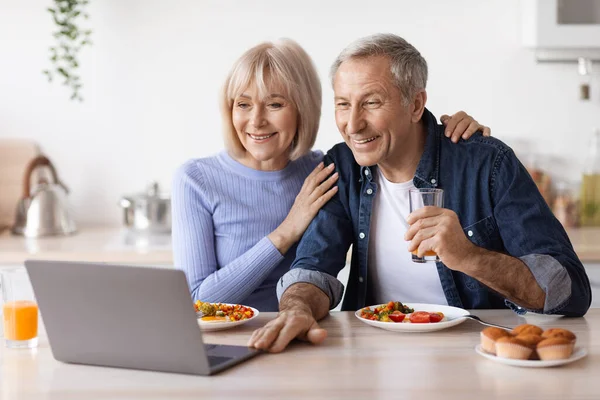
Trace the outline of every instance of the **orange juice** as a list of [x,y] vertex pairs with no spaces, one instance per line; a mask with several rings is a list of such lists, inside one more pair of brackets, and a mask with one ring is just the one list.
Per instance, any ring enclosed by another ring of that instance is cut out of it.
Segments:
[[[427,250],[424,255],[424,257],[436,256],[437,255],[434,251],[430,250]],[[411,253],[416,256],[418,255],[418,251],[416,250],[414,251],[411,252]]]
[[38,323],[38,307],[36,302],[25,300],[24,300],[6,302],[3,306],[3,312],[4,334],[5,338],[9,340],[29,340],[37,337]]

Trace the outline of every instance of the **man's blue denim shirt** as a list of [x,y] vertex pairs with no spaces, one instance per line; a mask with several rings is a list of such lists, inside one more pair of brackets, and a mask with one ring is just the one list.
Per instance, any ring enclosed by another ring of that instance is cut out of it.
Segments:
[[[590,283],[564,229],[548,207],[530,176],[509,147],[497,139],[477,134],[468,140],[454,144],[443,135],[443,128],[427,109],[422,116],[427,132],[426,145],[413,180],[417,188],[443,188],[445,207],[456,212],[467,238],[478,246],[519,258],[528,266],[536,280],[546,294],[544,309],[531,311],[572,316],[583,316],[591,304]],[[352,245],[351,267],[342,310],[356,310],[373,302],[367,289],[368,269],[368,248],[372,203],[379,187],[373,179],[376,166],[362,167],[356,163],[351,151],[344,142],[333,147],[325,157],[325,164],[335,163],[335,169],[339,173],[338,192],[319,212],[306,231],[297,248],[296,257],[290,271],[283,276],[277,286],[279,299],[288,287],[299,282],[308,282],[317,286],[329,296],[331,309],[340,302],[344,287],[335,277],[344,266],[348,249]],[[468,309],[511,308],[518,312],[527,310],[517,307],[475,279],[460,272],[452,271],[440,262],[437,267],[442,286],[449,305]]]

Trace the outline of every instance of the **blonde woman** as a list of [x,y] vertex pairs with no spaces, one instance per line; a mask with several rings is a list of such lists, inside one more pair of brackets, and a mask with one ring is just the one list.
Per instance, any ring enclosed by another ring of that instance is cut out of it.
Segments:
[[[286,39],[262,43],[250,49],[236,61],[225,83],[222,96],[222,110],[226,150],[213,157],[193,159],[182,165],[175,174],[172,187],[174,265],[185,272],[193,299],[212,302],[242,303],[264,311],[278,311],[275,286],[281,276],[288,271],[295,256],[295,246],[311,221],[322,206],[337,193],[337,174],[331,174],[334,167],[323,168],[321,151],[311,151],[317,135],[321,111],[321,84],[310,57],[295,41]],[[460,137],[467,138],[481,128],[489,136],[489,129],[480,125],[463,111],[445,119],[448,133],[456,142]]]

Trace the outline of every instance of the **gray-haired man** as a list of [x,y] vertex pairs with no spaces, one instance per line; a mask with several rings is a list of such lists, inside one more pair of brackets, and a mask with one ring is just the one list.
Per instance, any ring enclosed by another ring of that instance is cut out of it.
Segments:
[[[443,128],[425,107],[426,99],[427,64],[419,52],[402,38],[389,34],[380,34],[358,40],[342,52],[332,67],[332,81],[335,94],[336,122],[345,142],[332,148],[325,158],[325,164],[334,163],[339,174],[338,193],[319,212],[303,236],[292,269],[278,281],[279,317],[253,333],[248,345],[274,352],[282,351],[294,337],[319,344],[327,335],[316,323],[341,301],[344,286],[335,278],[345,264],[345,253],[353,245],[351,270],[342,310],[356,310],[367,305],[395,301],[446,304],[466,308],[511,308],[519,312],[531,311],[572,316],[583,316],[591,303],[589,280],[563,228],[550,211],[531,178],[508,146],[498,140],[477,135],[455,145],[444,135]],[[443,188],[445,208],[428,207],[409,213],[407,204],[408,190],[415,188]],[[410,260],[412,250],[420,256],[432,250],[442,259],[437,263],[415,264]]]

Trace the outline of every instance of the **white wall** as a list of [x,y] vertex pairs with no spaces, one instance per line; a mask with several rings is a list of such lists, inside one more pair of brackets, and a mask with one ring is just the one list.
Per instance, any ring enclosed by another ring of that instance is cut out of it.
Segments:
[[306,0],[301,2],[164,0],[92,0],[90,10],[94,45],[81,52],[84,103],[69,102],[69,90],[57,83],[50,85],[40,71],[49,67],[47,47],[52,44],[50,15],[45,10],[51,2],[38,0],[0,0],[0,137],[32,138],[38,141],[72,191],[70,198],[80,223],[120,224],[120,212],[116,204],[121,194],[140,191],[151,178],[168,187],[173,170],[188,158],[213,154],[222,148],[217,101],[219,87],[232,62],[245,50],[258,42],[285,36],[297,40],[313,56],[324,83],[324,109],[317,147],[325,150],[340,140],[333,118],[332,93],[327,80],[328,67],[340,50],[355,38],[375,32],[395,32],[415,44],[430,64],[429,107],[437,116],[463,109],[493,128],[493,134],[522,152],[533,149],[542,155],[556,175],[576,180],[592,127],[600,127],[600,87],[597,67],[591,102],[578,101],[578,77],[575,65],[536,64],[531,51],[520,46],[520,9],[518,0],[444,0],[406,1],[392,0],[366,1]]

